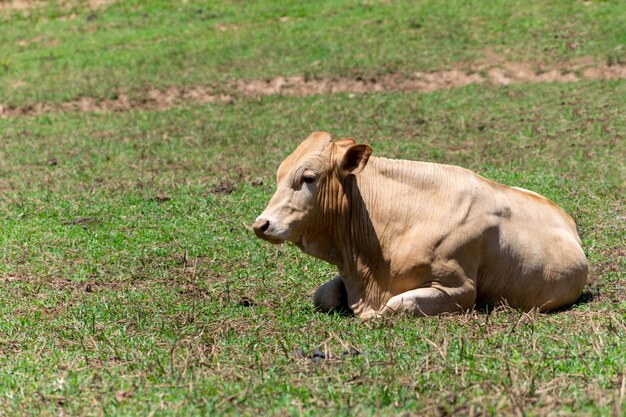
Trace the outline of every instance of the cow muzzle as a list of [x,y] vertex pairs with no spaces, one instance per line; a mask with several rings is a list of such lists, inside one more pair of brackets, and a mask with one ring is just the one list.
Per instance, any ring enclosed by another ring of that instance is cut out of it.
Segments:
[[252,226],[255,233],[257,237],[264,239],[265,238],[265,232],[269,229],[270,223],[270,221],[266,219],[262,218],[257,218],[255,222],[254,222]]
[[271,243],[276,244],[281,243],[287,238],[287,234],[285,230],[280,230],[283,228],[277,226],[276,222],[264,217],[260,217],[253,223],[252,227],[257,237],[265,240]]

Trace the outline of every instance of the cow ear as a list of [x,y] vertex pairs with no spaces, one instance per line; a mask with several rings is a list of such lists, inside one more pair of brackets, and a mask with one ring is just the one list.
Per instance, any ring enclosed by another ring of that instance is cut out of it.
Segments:
[[372,152],[372,148],[368,145],[362,144],[358,144],[352,146],[347,149],[341,161],[340,166],[341,170],[346,174],[356,174],[362,171],[366,165]]
[[335,143],[338,147],[342,149],[346,149],[356,144],[356,140],[352,138],[343,138],[341,139],[336,141]]

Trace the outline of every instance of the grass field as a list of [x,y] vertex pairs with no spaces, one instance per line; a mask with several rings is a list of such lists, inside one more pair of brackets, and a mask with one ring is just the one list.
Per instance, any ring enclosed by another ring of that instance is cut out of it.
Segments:
[[[483,83],[431,92],[391,91],[382,93],[251,97],[234,94],[232,101],[203,104],[181,102],[163,111],[53,112],[0,119],[0,415],[142,415],[163,416],[220,415],[626,415],[626,79],[608,81],[498,85]],[[310,77],[373,77],[386,74],[444,70],[499,56],[510,62],[532,62],[546,67],[582,60],[600,65],[623,65],[626,61],[626,7],[620,1],[594,2],[373,2],[345,2],[178,2],[0,2],[0,105],[24,108],[39,103],[62,103],[88,96],[102,101],[122,91],[139,100],[149,90],[209,85],[218,90],[229,82],[294,75]],[[310,131],[321,129],[371,144],[376,155],[462,165],[494,180],[540,192],[558,203],[576,219],[590,265],[589,285],[579,303],[566,311],[540,315],[507,309],[424,319],[401,317],[364,323],[351,316],[316,314],[310,300],[316,287],[335,275],[334,269],[288,245],[276,247],[256,239],[249,226],[272,194],[277,166]]]

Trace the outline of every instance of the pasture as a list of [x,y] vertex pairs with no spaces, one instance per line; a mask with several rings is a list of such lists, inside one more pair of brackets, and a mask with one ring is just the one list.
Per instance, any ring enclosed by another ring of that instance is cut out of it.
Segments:
[[[0,377],[0,416],[377,415],[626,415],[626,26],[626,6],[620,1],[409,2],[342,1],[305,3],[284,0],[260,2],[72,1],[46,2],[0,1]],[[249,227],[273,194],[277,165],[313,130],[327,130],[337,138],[349,136],[374,147],[374,155],[461,165],[495,181],[536,191],[555,201],[576,219],[590,265],[589,283],[579,303],[564,311],[540,315],[505,308],[424,319],[401,317],[363,322],[351,316],[317,314],[310,303],[315,288],[336,274],[333,268],[290,245],[272,246],[256,238]]]

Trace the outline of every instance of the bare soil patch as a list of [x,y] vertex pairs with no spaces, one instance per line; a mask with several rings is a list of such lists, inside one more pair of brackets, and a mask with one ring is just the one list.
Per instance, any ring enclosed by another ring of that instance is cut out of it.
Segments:
[[234,83],[235,90],[248,96],[283,95],[305,96],[317,94],[382,92],[387,91],[416,91],[427,92],[464,86],[477,83],[484,83],[494,85],[506,85],[523,83],[574,82],[582,80],[610,80],[626,78],[626,65],[592,65],[588,62],[582,60],[553,68],[547,68],[542,65],[526,62],[516,62],[480,63],[471,65],[466,68],[431,72],[416,72],[407,76],[403,74],[392,74],[367,79],[361,78],[310,79],[299,76],[274,78],[265,80],[241,80]]
[[45,3],[41,1],[17,0],[7,0],[5,1],[0,1],[0,10],[22,10],[36,7],[40,6]]
[[[0,10],[14,10],[16,11],[32,9],[44,6],[49,2],[41,0],[0,0]],[[116,0],[89,0],[87,3],[88,7],[92,10],[108,6],[116,2]],[[63,8],[70,8],[77,5],[77,2],[72,0],[68,0],[58,3]]]
[[4,106],[0,102],[0,117],[12,117],[26,115],[36,115],[55,112],[98,112],[140,110],[164,110],[189,102],[198,104],[213,103],[231,103],[238,98],[278,95],[293,96],[306,96],[324,94],[386,92],[391,91],[413,91],[428,92],[466,86],[471,84],[506,85],[525,83],[572,82],[583,80],[613,80],[626,78],[626,64],[598,64],[588,59],[581,59],[549,68],[541,64],[529,62],[512,62],[499,59],[487,59],[486,61],[469,64],[462,68],[432,72],[396,73],[367,78],[360,77],[308,78],[302,76],[276,77],[268,79],[246,80],[235,80],[225,85],[202,85],[183,88],[171,87],[166,90],[150,89],[140,98],[133,98],[124,92],[113,93],[109,99],[98,99],[91,97],[81,97],[75,100],[59,103],[38,102],[32,105],[21,107]]
[[211,87],[200,86],[192,88],[182,89],[172,87],[164,91],[149,89],[146,98],[132,99],[125,93],[112,94],[110,99],[98,99],[91,97],[81,97],[75,100],[59,103],[38,102],[32,105],[21,107],[4,107],[0,102],[0,116],[11,117],[25,115],[36,115],[57,112],[98,112],[140,110],[162,110],[171,108],[184,102],[191,102],[202,104],[213,102],[221,102],[225,103],[232,102],[233,98],[227,95],[209,93]]

